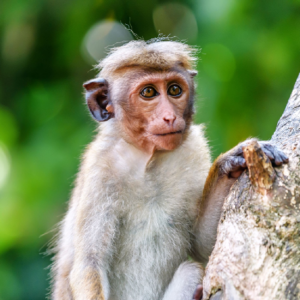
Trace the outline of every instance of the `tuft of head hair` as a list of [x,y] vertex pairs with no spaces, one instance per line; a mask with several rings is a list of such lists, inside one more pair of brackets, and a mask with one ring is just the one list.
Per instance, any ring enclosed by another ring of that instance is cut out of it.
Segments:
[[100,71],[100,76],[105,77],[111,75],[118,70],[128,67],[138,66],[154,68],[161,70],[169,69],[175,66],[179,65],[188,70],[193,70],[196,66],[198,49],[181,42],[167,40],[159,38],[156,38],[148,41],[140,40],[131,41],[119,47],[115,47],[111,49],[106,58],[99,62],[97,67]]

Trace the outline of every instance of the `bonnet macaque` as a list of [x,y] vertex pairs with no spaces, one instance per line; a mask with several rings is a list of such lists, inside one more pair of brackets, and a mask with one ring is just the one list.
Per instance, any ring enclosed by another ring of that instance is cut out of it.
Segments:
[[[203,269],[200,263],[206,263],[214,245],[223,202],[231,186],[246,167],[242,149],[247,141],[222,155],[211,165],[210,152],[201,125],[194,125],[192,121],[195,95],[194,77],[197,73],[194,69],[195,58],[194,49],[180,42],[155,40],[151,42],[133,41],[112,50],[99,65],[100,75],[84,84],[87,105],[93,118],[100,123],[98,133],[85,152],[67,213],[62,223],[53,270],[54,281],[52,299],[62,300],[185,300],[200,299]],[[265,153],[278,166],[287,161],[287,157],[268,142],[259,142]],[[192,256],[193,261],[187,259]]]

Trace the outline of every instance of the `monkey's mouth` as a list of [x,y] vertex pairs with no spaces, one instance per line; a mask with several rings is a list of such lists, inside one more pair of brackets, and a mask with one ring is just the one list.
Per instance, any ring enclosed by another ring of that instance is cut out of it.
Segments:
[[176,134],[180,134],[183,132],[180,130],[178,131],[173,132],[158,134],[154,134],[157,136],[164,136]]

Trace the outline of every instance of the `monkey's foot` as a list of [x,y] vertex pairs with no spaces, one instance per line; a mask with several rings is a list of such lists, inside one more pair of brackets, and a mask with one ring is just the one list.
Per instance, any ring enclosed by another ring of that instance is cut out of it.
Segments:
[[203,287],[202,285],[198,285],[196,288],[196,289],[193,296],[193,300],[201,300],[203,295]]

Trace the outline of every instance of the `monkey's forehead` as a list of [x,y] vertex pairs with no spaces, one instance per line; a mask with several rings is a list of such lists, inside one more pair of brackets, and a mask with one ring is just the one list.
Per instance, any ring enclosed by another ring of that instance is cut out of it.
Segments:
[[172,66],[180,65],[187,70],[191,70],[195,67],[197,60],[197,54],[198,50],[195,48],[183,43],[172,41],[162,41],[149,43],[140,40],[138,41],[132,41],[122,46],[111,49],[111,50],[107,57],[100,62],[97,67],[101,70],[100,75],[105,76],[111,74],[117,70],[125,67],[134,66],[140,66],[152,68],[168,69],[174,67]]

